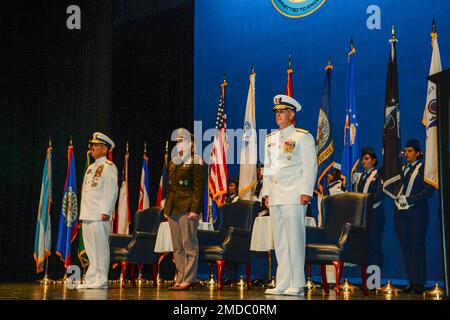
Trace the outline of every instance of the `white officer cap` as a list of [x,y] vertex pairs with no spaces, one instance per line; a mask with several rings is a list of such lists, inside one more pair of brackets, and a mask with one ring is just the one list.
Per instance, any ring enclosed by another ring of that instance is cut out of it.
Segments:
[[176,141],[189,141],[194,142],[193,136],[187,129],[183,128],[178,128],[175,133]]
[[336,162],[333,163],[333,168],[337,169],[337,170],[341,171],[341,164],[340,164]]
[[93,137],[90,142],[91,143],[104,144],[110,148],[113,149],[115,146],[114,142],[109,137],[104,134],[100,132],[95,132],[93,133]]
[[280,110],[290,109],[296,111],[300,111],[301,107],[300,103],[293,98],[286,95],[283,95],[279,94],[274,97],[274,104],[273,111]]

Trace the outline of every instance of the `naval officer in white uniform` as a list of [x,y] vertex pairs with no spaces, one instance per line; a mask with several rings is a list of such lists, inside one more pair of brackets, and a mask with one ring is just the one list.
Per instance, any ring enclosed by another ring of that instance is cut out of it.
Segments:
[[277,95],[274,99],[274,106],[273,110],[276,114],[276,121],[279,129],[266,137],[265,146],[263,193],[266,198],[266,205],[269,209],[271,218],[275,249],[278,266],[276,276],[276,288],[265,290],[265,294],[304,295],[305,277],[304,267],[305,261],[305,249],[306,243],[305,218],[307,206],[311,201],[318,169],[314,137],[307,131],[295,128],[292,123],[295,117],[295,112],[301,110],[300,104],[293,98],[283,95]]
[[80,214],[80,220],[82,221],[83,239],[87,255],[90,263],[86,275],[86,283],[77,287],[81,289],[85,288],[94,289],[106,289],[108,286],[108,274],[110,262],[109,240],[111,215],[118,195],[118,185],[117,168],[111,161],[107,160],[107,155],[110,149],[114,148],[114,142],[107,136],[99,132],[95,132],[91,141],[91,154],[96,161],[88,167],[83,181]]

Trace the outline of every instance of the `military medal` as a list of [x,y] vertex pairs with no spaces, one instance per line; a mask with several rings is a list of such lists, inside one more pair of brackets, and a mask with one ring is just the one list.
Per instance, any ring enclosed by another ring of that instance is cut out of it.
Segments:
[[291,161],[290,160],[292,159],[291,156],[287,156],[287,160]]
[[102,174],[104,167],[102,164],[100,167],[99,166],[95,172],[94,177],[100,177]]
[[296,143],[294,140],[287,140],[286,142],[285,140],[283,147],[283,151],[286,153],[292,153],[294,151]]

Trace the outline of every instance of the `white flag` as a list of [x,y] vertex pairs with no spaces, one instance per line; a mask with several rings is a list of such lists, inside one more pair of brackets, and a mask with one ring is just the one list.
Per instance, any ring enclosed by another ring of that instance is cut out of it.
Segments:
[[[439,181],[438,178],[438,137],[437,128],[438,122],[437,113],[436,86],[433,82],[429,81],[428,82],[427,98],[422,122],[426,128],[426,146],[425,155],[424,180],[426,182],[437,189]],[[429,74],[430,75],[440,72],[442,70],[439,49],[437,39],[437,33],[433,32],[431,35],[432,39],[432,56]]]
[[129,234],[129,221],[128,192],[128,188],[127,181],[123,181],[120,189],[118,202],[117,219],[117,234]]
[[[122,173],[122,182],[119,193],[118,201],[118,205],[116,219],[116,224],[117,228],[116,233],[119,234],[124,234],[129,235],[129,226],[131,222],[130,215],[129,202],[128,179],[128,161],[129,155],[127,151],[125,155],[124,166]],[[128,143],[127,145],[127,149],[128,151]]]
[[253,196],[257,182],[256,166],[257,162],[257,141],[256,132],[255,109],[255,79],[256,73],[252,72],[249,79],[249,88],[246,107],[241,150],[240,159],[239,191],[239,198],[247,200],[251,200]]

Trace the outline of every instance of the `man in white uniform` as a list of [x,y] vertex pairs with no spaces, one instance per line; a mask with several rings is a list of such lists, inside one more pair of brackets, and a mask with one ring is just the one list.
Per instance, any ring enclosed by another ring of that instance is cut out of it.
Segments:
[[280,129],[267,136],[265,146],[263,194],[266,198],[266,205],[269,209],[271,218],[275,249],[278,266],[276,276],[276,288],[265,290],[265,294],[304,295],[305,277],[304,267],[305,261],[305,249],[306,243],[305,218],[307,206],[311,201],[318,169],[314,138],[307,130],[297,129],[292,124],[295,117],[295,112],[301,110],[300,104],[293,98],[283,95],[277,95],[274,99],[274,106],[273,110],[276,114],[276,122]]
[[91,154],[96,161],[88,167],[83,181],[80,214],[79,220],[82,221],[83,235],[83,239],[87,255],[90,263],[86,275],[86,283],[77,287],[81,289],[87,288],[91,289],[106,289],[108,286],[108,274],[110,262],[109,241],[111,215],[118,195],[118,187],[117,168],[111,161],[107,160],[107,155],[110,149],[114,148],[114,142],[107,136],[99,132],[95,132],[91,141]]

